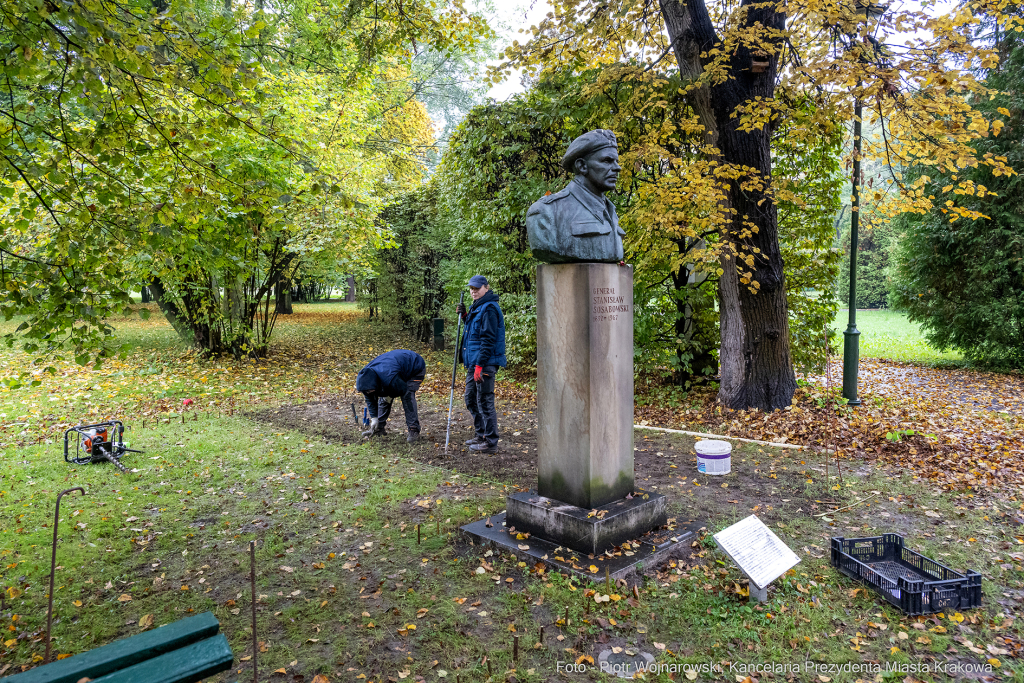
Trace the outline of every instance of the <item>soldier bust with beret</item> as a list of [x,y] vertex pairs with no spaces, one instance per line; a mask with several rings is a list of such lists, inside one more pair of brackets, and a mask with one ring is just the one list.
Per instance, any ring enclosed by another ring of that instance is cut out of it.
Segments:
[[560,192],[543,197],[532,205],[527,213],[526,224],[532,253],[540,261],[550,263],[592,262],[621,262],[623,257],[622,237],[626,234],[619,227],[615,207],[603,194],[615,188],[621,168],[618,162],[617,143],[614,134],[610,130],[598,129],[581,135],[572,142],[561,162],[562,167],[575,174],[573,180]]

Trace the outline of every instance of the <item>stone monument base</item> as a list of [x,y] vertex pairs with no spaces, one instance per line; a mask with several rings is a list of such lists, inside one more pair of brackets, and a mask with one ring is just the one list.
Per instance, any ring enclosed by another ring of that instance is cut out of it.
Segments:
[[701,524],[697,522],[681,525],[670,524],[665,527],[639,534],[630,540],[630,550],[609,548],[599,554],[585,554],[532,534],[527,539],[519,539],[519,526],[513,534],[505,512],[464,526],[460,529],[472,543],[493,548],[500,552],[507,552],[532,566],[540,564],[551,570],[574,574],[599,582],[607,576],[613,581],[634,579],[644,571],[673,559],[683,559],[692,553],[691,545]]
[[525,532],[564,547],[589,555],[596,555],[630,540],[636,539],[650,531],[665,525],[667,521],[666,501],[663,495],[637,491],[633,498],[617,500],[591,510],[578,507],[530,492],[518,493],[507,498],[506,524],[518,532]]

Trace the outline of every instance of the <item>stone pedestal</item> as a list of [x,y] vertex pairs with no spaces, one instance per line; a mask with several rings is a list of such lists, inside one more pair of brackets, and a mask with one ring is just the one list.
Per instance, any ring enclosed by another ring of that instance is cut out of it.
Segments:
[[632,268],[615,264],[598,263],[540,264],[537,273],[537,313],[538,491],[509,496],[506,512],[462,527],[473,543],[492,544],[531,563],[542,562],[552,567],[592,578],[606,570],[612,578],[621,578],[688,551],[695,529],[679,529],[667,515],[665,499],[660,495],[635,489],[633,447],[633,329]]
[[540,264],[537,271],[537,311],[538,493],[542,496],[590,510],[623,498],[634,490],[633,427],[633,268],[604,263]]

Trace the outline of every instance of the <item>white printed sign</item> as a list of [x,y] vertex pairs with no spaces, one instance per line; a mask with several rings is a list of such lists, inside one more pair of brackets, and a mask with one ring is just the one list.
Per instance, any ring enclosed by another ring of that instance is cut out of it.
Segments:
[[763,589],[799,562],[800,558],[784,543],[754,514],[712,536],[720,549],[728,555],[758,589]]

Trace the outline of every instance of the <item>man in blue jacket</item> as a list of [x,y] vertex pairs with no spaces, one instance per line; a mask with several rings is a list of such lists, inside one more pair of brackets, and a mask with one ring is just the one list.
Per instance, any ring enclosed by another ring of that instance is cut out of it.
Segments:
[[475,274],[468,283],[473,301],[469,311],[460,303],[457,310],[465,321],[466,326],[460,353],[461,360],[467,371],[465,390],[465,402],[474,419],[475,437],[466,442],[474,452],[491,453],[496,451],[499,438],[494,393],[497,368],[506,366],[504,317],[499,304],[499,297],[489,289],[487,278]]
[[418,354],[410,350],[395,350],[380,355],[373,360],[358,373],[355,388],[365,396],[370,418],[370,428],[362,436],[383,435],[394,398],[401,397],[408,432],[407,442],[412,443],[419,439],[420,427],[415,393],[424,379],[426,366],[424,359]]

